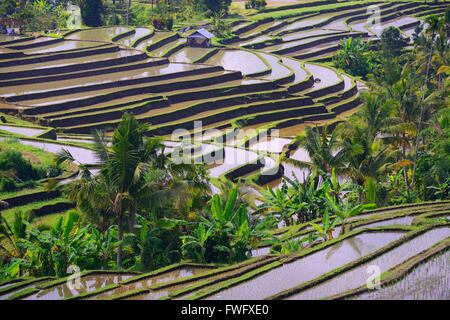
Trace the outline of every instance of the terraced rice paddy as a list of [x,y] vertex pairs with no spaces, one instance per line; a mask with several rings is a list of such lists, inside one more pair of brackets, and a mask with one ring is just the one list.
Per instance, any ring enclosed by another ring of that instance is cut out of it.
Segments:
[[[257,21],[270,13],[253,16],[251,21],[243,21],[232,28],[237,35],[226,47],[210,48],[187,47],[185,35],[142,27],[110,27],[78,30],[61,38],[0,36],[0,97],[5,101],[1,112],[21,113],[40,125],[27,127],[0,124],[0,131],[20,135],[23,144],[32,145],[54,153],[67,148],[79,163],[96,164],[94,153],[86,147],[92,142],[88,134],[96,128],[110,132],[117,126],[124,112],[134,113],[138,120],[152,125],[148,135],[164,136],[168,152],[173,152],[180,143],[172,134],[176,129],[183,129],[182,135],[191,137],[183,147],[190,157],[208,163],[211,177],[254,179],[273,168],[278,168],[278,157],[306,126],[333,122],[355,111],[360,104],[359,92],[366,89],[363,82],[320,63],[331,59],[341,39],[360,36],[377,42],[383,27],[397,26],[411,37],[415,26],[429,12],[444,12],[446,6],[423,3],[394,3],[381,4],[381,29],[367,24],[369,3],[360,3],[341,10],[311,11],[306,14],[292,14],[288,17]],[[105,291],[94,293],[91,298],[110,298],[150,299],[163,298],[257,299],[262,298],[317,299],[355,289],[363,284],[366,274],[364,269],[374,261],[380,264],[383,272],[443,241],[447,251],[449,228],[424,229],[423,234],[417,233],[420,228],[411,226],[415,215],[404,215],[401,208],[382,211],[391,219],[366,220],[379,215],[374,213],[352,219],[355,235],[338,241],[331,246],[319,245],[309,254],[297,253],[293,260],[283,256],[268,255],[271,247],[261,247],[253,251],[254,260],[233,270],[179,269],[135,281],[127,282],[132,275],[88,275],[84,277],[83,289],[73,292],[63,285],[46,288],[41,284],[49,280],[33,282],[19,288],[34,292],[27,299],[59,299],[68,298],[107,287]],[[448,291],[438,289],[433,296],[425,289],[412,296],[407,292],[414,281],[442,288],[448,287],[448,277],[441,277],[433,263],[448,266],[448,253],[425,263],[398,283],[356,297],[362,299],[390,297],[448,299]],[[305,171],[283,162],[284,176],[301,180]],[[59,144],[38,137],[51,128],[57,129]],[[290,158],[305,161],[310,160],[304,149],[290,151]],[[280,187],[280,174],[264,178],[264,185]],[[12,298],[18,291],[1,292],[15,285],[1,284],[0,299]],[[245,130],[252,129],[252,135],[240,137],[233,129],[237,125]],[[430,203],[410,210],[433,211],[435,207]],[[405,238],[409,239],[383,253],[378,251]],[[340,268],[362,259],[360,266],[350,266],[341,272]],[[333,276],[325,281],[320,275],[334,271]],[[301,287],[311,281],[315,284],[313,288]],[[224,146],[218,142],[228,133]],[[446,202],[438,210],[450,209]],[[274,17],[284,17],[281,9]],[[268,138],[260,133],[269,130]],[[186,277],[193,280],[177,283]],[[213,192],[218,192],[217,186],[212,185]],[[157,286],[167,284],[163,290]]]
[[[230,128],[233,121],[245,122],[244,129],[278,128],[282,139],[290,139],[308,125],[328,122],[352,112],[359,105],[358,90],[365,87],[359,80],[356,89],[351,77],[326,66],[314,63],[314,58],[327,59],[337,50],[339,40],[350,36],[355,37],[362,35],[375,40],[379,34],[371,34],[366,25],[369,5],[362,3],[339,11],[311,12],[305,15],[291,16],[287,19],[241,22],[234,27],[238,36],[227,48],[194,48],[184,46],[186,39],[173,32],[151,30],[150,28],[110,27],[76,31],[60,39],[44,37],[8,44],[9,38],[1,39],[1,49],[17,56],[0,60],[0,95],[11,104],[11,110],[20,109],[26,114],[41,117],[41,126],[51,125],[69,134],[87,134],[94,129],[111,130],[119,122],[123,112],[132,112],[143,122],[149,122],[154,126],[148,134],[169,137],[175,129],[182,128],[192,133],[194,129],[194,121],[202,121],[202,130]],[[407,26],[409,31],[418,18],[407,14],[431,10],[444,10],[444,6],[414,3],[389,3],[380,5],[382,26]],[[213,168],[220,175],[240,165],[236,163]],[[269,41],[277,35],[281,37],[274,43]],[[345,99],[335,98],[345,92]],[[269,150],[256,150],[256,155]],[[272,185],[279,181],[277,176]],[[289,168],[286,174],[292,176]],[[242,50],[242,45],[250,49]]]
[[[425,217],[431,214],[449,216],[450,202],[433,203],[428,203],[380,209],[365,213],[350,220],[356,227],[350,233],[307,250],[303,250],[287,255],[269,255],[270,247],[262,247],[252,252],[253,259],[239,264],[223,267],[214,267],[206,265],[175,265],[145,274],[118,274],[99,271],[89,272],[81,277],[81,287],[71,288],[65,278],[54,283],[52,279],[32,279],[0,284],[0,299],[127,299],[148,300],[161,299],[299,299],[339,298],[374,299],[448,299],[448,249],[450,245],[450,230],[448,225],[411,225],[413,217]],[[369,275],[368,271],[373,265],[381,269],[381,286],[377,289],[371,289],[365,285]],[[290,230],[302,230],[304,236],[310,228],[303,229],[301,225],[282,229],[276,234],[283,241],[289,238],[283,235],[296,236]]]

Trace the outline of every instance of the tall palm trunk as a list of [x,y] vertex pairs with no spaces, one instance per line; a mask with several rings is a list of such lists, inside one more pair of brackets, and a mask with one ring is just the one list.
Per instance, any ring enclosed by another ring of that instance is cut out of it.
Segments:
[[131,4],[131,0],[128,0],[127,11],[126,24],[129,25],[129,12]]
[[431,41],[430,52],[427,65],[425,80],[424,82],[422,96],[420,108],[420,112],[416,139],[414,152],[414,156],[413,169],[412,176],[411,189],[414,189],[415,175],[417,160],[417,154],[421,128],[423,117],[423,111],[426,89],[429,74],[429,70],[432,57],[433,48],[434,40],[434,34],[433,37]]
[[[121,213],[119,216],[118,214],[118,234],[117,239],[119,242],[122,241],[123,235],[123,217]],[[117,270],[120,270],[122,262],[122,243],[120,243],[117,249],[117,255],[116,266]]]
[[136,210],[134,206],[133,205],[130,209],[129,214],[129,223],[130,233],[134,233],[135,225],[135,220]]
[[[406,159],[406,145],[405,147],[406,139],[406,135],[403,132],[402,154],[403,159]],[[409,189],[408,176],[406,166],[403,167],[403,172],[405,183],[406,189]]]

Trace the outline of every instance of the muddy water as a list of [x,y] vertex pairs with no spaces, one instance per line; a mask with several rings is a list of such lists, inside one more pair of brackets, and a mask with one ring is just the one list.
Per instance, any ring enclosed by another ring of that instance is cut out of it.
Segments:
[[311,162],[311,160],[308,153],[305,149],[301,148],[297,148],[293,153],[291,152],[290,158],[301,161],[307,162]]
[[98,162],[93,151],[91,150],[78,147],[67,146],[63,145],[37,141],[20,140],[21,143],[25,145],[30,145],[44,150],[55,154],[62,151],[63,149],[68,150],[79,163],[88,164],[94,164]]
[[306,20],[301,20],[297,22],[290,24],[287,26],[280,29],[279,32],[283,32],[288,31],[295,29],[313,26],[326,20],[330,18],[328,17],[318,17],[314,18]]
[[293,41],[302,39],[308,42],[318,37],[336,34],[343,32],[340,30],[316,29],[313,30],[303,31],[291,33],[281,36],[282,40],[286,42],[284,45],[287,45]]
[[166,272],[157,276],[153,276],[145,279],[122,285],[118,288],[104,292],[94,296],[90,297],[89,300],[94,300],[102,298],[106,298],[111,296],[117,294],[125,293],[134,290],[144,288],[148,288],[152,286],[157,284],[176,280],[195,275],[209,271],[209,269],[205,268],[184,268],[182,269]]
[[67,39],[80,40],[98,41],[107,42],[111,42],[113,37],[114,37],[131,29],[128,27],[109,27],[105,28],[97,28],[79,31],[72,34],[66,37]]
[[49,53],[53,52],[70,50],[83,49],[95,47],[100,45],[98,43],[79,41],[74,41],[66,40],[66,41],[50,45],[37,47],[38,48],[34,48],[23,50],[22,51],[26,54],[38,54]]
[[379,266],[381,273],[428,248],[434,244],[450,236],[450,228],[441,228],[429,231],[423,235],[419,236],[392,250],[370,261],[312,288],[291,296],[289,299],[298,300],[318,299],[340,293],[357,287],[366,283],[369,276],[367,272],[369,266]]
[[[93,85],[100,84],[143,78],[151,77],[173,73],[194,70],[204,68],[204,66],[198,65],[180,64],[173,63],[166,65],[149,67],[136,70],[129,70],[107,74],[83,78],[82,85],[85,87]],[[0,88],[0,95],[5,97],[42,92],[48,91],[49,87],[48,83],[39,83],[37,84],[33,84]],[[72,80],[67,80],[52,82],[52,91],[56,90],[65,89],[76,87],[80,87],[80,79],[70,79]],[[114,70],[112,66],[112,71]]]
[[240,71],[243,75],[250,74],[263,71],[268,68],[260,58],[253,53],[241,50],[222,50],[207,60],[204,64],[218,65],[223,66],[225,70],[229,70]]
[[293,84],[295,84],[305,80],[307,78],[307,74],[306,72],[302,67],[302,63],[299,61],[292,58],[283,57],[282,60],[283,64],[284,64],[292,68],[294,71],[295,78],[294,79]]
[[344,265],[361,257],[375,251],[379,248],[401,237],[402,233],[368,233],[355,236],[305,257],[277,268],[244,283],[218,293],[206,299],[234,300],[235,299],[262,299],[279,292],[313,279],[318,276],[340,266]]
[[285,66],[281,64],[280,64],[278,56],[274,56],[269,54],[263,53],[259,53],[271,66],[272,70],[271,73],[265,76],[261,77],[261,79],[268,80],[275,80],[283,78],[288,76],[291,72],[291,70]]
[[191,63],[198,59],[202,56],[206,54],[207,52],[211,51],[211,48],[190,47],[186,47],[181,50],[175,53],[170,57],[170,61],[174,62],[183,63]]
[[353,230],[365,228],[379,227],[383,226],[392,225],[410,225],[414,218],[413,216],[408,216],[406,217],[391,219],[387,220],[368,224],[355,228]]
[[[22,281],[18,281],[14,282],[15,281],[8,283],[0,285],[0,289],[4,289],[9,287],[20,283]],[[3,41],[1,37],[0,36],[0,41]]]
[[[312,91],[332,85],[337,83],[341,81],[336,73],[332,70],[328,68],[321,66],[313,64],[307,63],[305,63],[305,68],[312,73],[313,76],[315,81],[312,88]],[[320,82],[316,83],[316,79],[320,79]]]
[[352,87],[352,78],[344,74],[341,74],[342,78],[343,76],[344,84],[344,88],[343,90],[344,92],[348,90]]
[[[8,48],[13,49],[16,47],[29,45],[42,44],[44,45],[45,42],[55,40],[55,38],[51,37],[40,37],[28,41],[24,41],[19,43],[15,43],[8,46]],[[24,49],[19,49],[22,50]]]
[[[45,282],[45,279],[44,281],[40,281],[30,284],[7,293],[2,295],[0,295],[0,300],[6,300],[13,295],[19,292],[29,288],[35,288],[43,282]],[[15,284],[19,283],[17,282],[18,283],[13,283]]]
[[166,37],[173,33],[172,32],[164,31],[158,31],[154,33],[154,35],[150,38],[148,39],[143,41],[136,46],[136,49],[143,50],[149,45],[154,43],[165,37]]
[[261,139],[256,143],[250,146],[250,149],[256,151],[265,151],[277,153],[281,153],[286,145],[290,143],[293,140],[289,139],[276,137],[267,137]]
[[0,42],[3,42],[10,41],[22,38],[22,36],[9,36],[2,34],[0,36]]
[[117,41],[116,42],[116,43],[129,47],[139,38],[140,38],[150,33],[151,31],[151,29],[147,28],[146,28],[139,27],[135,28],[135,33],[132,35],[128,37],[123,38]]
[[231,30],[234,31],[235,31],[243,27],[251,24],[253,22],[242,22],[244,23],[240,23],[237,25],[232,27]]
[[239,43],[239,46],[244,46],[260,42],[268,40],[273,39],[273,38],[269,36],[263,35],[264,36],[260,36],[248,41],[246,41]]
[[0,54],[6,54],[15,53],[19,52],[19,51],[11,49],[4,48],[0,48]]
[[6,131],[19,134],[22,135],[31,137],[39,134],[45,131],[45,129],[39,129],[23,127],[9,126],[4,125],[0,125],[0,130]]
[[222,160],[217,160],[215,163],[219,165],[210,169],[210,176],[216,178],[220,175],[236,167],[241,165],[255,160],[258,158],[258,154],[254,152],[250,152],[242,149],[229,147],[224,147],[225,153],[225,158]]
[[[99,90],[95,90],[88,92],[77,93],[58,96],[40,99],[28,100],[20,103],[23,105],[34,106],[40,106],[49,105],[76,100],[84,99],[95,96],[102,95],[113,92],[134,88],[147,88],[145,89],[149,94],[153,92],[149,89],[150,83],[144,83],[143,84],[123,86],[120,87],[120,90],[116,87],[105,89]],[[224,72],[218,72],[214,73],[211,73],[206,76],[204,75],[197,75],[178,77],[178,79],[163,80],[154,82],[150,82],[153,87],[160,84],[165,84],[169,82],[175,83],[181,79],[183,81],[195,80],[206,77],[211,76],[215,76],[224,74]],[[219,83],[215,85],[220,87],[224,83]],[[129,101],[129,98],[124,100]],[[198,88],[194,89],[198,91]]]
[[254,257],[256,257],[264,255],[270,254],[270,252],[271,246],[267,246],[269,247],[264,247],[252,250],[251,256]]
[[19,71],[41,69],[52,69],[57,67],[61,67],[71,65],[77,65],[81,63],[87,63],[97,61],[102,61],[120,58],[134,55],[142,53],[135,50],[121,50],[116,52],[115,52],[84,57],[78,58],[56,60],[54,61],[46,62],[31,64],[24,64],[26,65],[19,64],[9,67],[2,67],[0,70],[1,73],[14,72]]
[[367,22],[367,20],[363,19],[365,20],[358,20],[359,22],[352,23],[349,25],[352,30],[360,32],[369,32],[367,28],[365,26]]
[[377,290],[373,290],[358,296],[354,299],[361,300],[450,300],[450,251],[420,265],[399,281],[392,285]]
[[[298,178],[299,182],[303,182],[308,175],[310,171],[308,169],[304,169],[298,168],[288,163],[282,162],[282,164],[284,168],[284,174],[283,176],[295,181]],[[282,184],[282,179],[278,179],[267,184],[267,185],[273,188],[281,188]]]
[[132,275],[121,275],[99,274],[95,274],[93,275],[88,275],[80,278],[81,287],[79,290],[75,288],[69,288],[68,284],[64,283],[41,291],[28,297],[24,298],[24,300],[59,300],[70,297],[78,295],[82,293],[89,292],[99,289],[108,285],[114,284],[132,277]]
[[184,38],[180,38],[160,47],[150,52],[150,55],[158,57],[162,57],[168,50],[175,46],[186,42],[186,39]]
[[264,48],[265,51],[275,52],[276,51],[283,49],[289,48],[308,43],[314,41],[318,39],[324,38],[329,36],[330,35],[327,35],[323,36],[319,36],[312,38],[310,37],[298,40],[287,42],[281,44],[268,47]]
[[238,36],[242,39],[243,39],[249,36],[259,33],[268,29],[269,28],[277,26],[283,22],[279,20],[275,20],[270,22],[262,24],[255,28],[249,31],[243,33]]

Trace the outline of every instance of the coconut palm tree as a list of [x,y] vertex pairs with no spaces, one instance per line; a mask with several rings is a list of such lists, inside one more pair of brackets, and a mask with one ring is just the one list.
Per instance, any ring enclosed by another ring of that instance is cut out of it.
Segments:
[[323,129],[321,134],[317,126],[314,129],[310,127],[306,127],[304,135],[297,136],[295,140],[298,145],[306,150],[312,162],[307,162],[286,157],[281,160],[291,164],[297,167],[304,168],[306,167],[325,175],[330,175],[334,167],[339,174],[346,155],[346,150],[339,147],[338,132],[335,130],[329,134],[328,126],[326,124]]
[[386,132],[386,130],[392,122],[393,111],[394,113],[393,107],[394,101],[391,99],[387,99],[385,95],[368,91],[370,92],[363,92],[362,95],[364,103],[358,113],[355,119],[363,121],[367,126],[368,130],[368,135],[373,139],[378,138]]
[[383,145],[382,140],[375,138],[374,140],[368,132],[368,128],[354,123],[348,123],[344,129],[340,128],[342,143],[343,149],[347,150],[346,166],[343,170],[344,174],[351,178],[354,183],[361,187],[359,191],[359,202],[362,202],[362,189],[368,179],[372,179],[378,181],[388,172],[390,168],[395,162],[395,156],[397,151],[393,150],[391,146],[387,146]]
[[[164,145],[159,138],[145,138],[145,133],[149,128],[147,124],[140,125],[133,115],[125,113],[120,124],[113,134],[110,146],[104,133],[98,132],[94,133],[94,150],[98,163],[101,168],[97,176],[91,176],[85,167],[81,179],[68,183],[67,190],[67,196],[81,207],[100,212],[105,215],[112,215],[117,223],[118,229],[118,242],[122,240],[124,232],[124,221],[128,213],[128,219],[129,233],[134,233],[136,211],[153,210],[163,203],[172,205],[176,208],[180,208],[189,195],[199,190],[206,192],[209,187],[206,181],[204,172],[193,164],[175,164],[168,159],[164,153]],[[72,156],[67,150],[57,154],[57,164],[67,160],[74,161]],[[122,260],[122,243],[118,247],[116,264],[119,270]]]

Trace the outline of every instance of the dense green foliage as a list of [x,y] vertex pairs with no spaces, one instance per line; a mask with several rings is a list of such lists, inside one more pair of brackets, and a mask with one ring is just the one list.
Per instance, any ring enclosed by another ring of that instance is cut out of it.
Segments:
[[338,51],[333,57],[333,61],[335,66],[342,69],[351,74],[357,76],[365,77],[377,67],[378,61],[376,54],[371,49],[371,45],[370,41],[364,42],[360,36],[359,38],[349,38],[340,41],[341,50]]
[[101,0],[78,0],[78,4],[81,10],[81,14],[82,20],[84,25],[91,27],[98,27],[103,25],[104,23],[105,8]]
[[54,177],[62,173],[61,168],[52,164],[50,165],[34,165],[27,159],[25,159],[20,151],[13,148],[7,148],[0,153],[0,192],[10,192],[14,191],[21,186],[26,185],[26,183],[46,178]]

